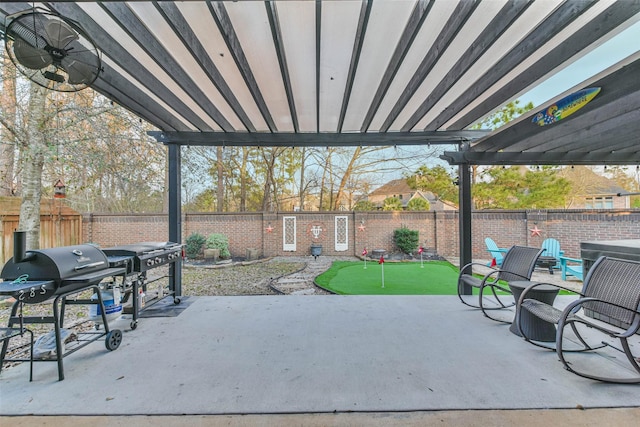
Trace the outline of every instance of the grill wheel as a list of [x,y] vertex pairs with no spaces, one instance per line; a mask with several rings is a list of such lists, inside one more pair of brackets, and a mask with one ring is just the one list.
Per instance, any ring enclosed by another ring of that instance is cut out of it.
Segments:
[[119,329],[115,329],[107,333],[105,341],[105,345],[107,350],[112,351],[116,350],[120,345],[122,341],[122,333]]

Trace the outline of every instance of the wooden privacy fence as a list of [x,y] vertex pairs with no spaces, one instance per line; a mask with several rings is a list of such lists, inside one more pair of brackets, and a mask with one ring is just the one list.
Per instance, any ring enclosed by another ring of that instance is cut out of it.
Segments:
[[[61,199],[46,199],[41,202],[41,215],[40,248],[48,248],[82,243],[82,215],[65,205]],[[0,228],[2,235],[2,243],[0,247],[0,266],[13,256],[13,232],[18,229],[21,199],[16,197],[0,197]]]

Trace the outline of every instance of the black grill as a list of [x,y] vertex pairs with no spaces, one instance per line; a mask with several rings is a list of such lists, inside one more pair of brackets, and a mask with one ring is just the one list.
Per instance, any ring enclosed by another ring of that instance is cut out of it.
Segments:
[[38,303],[48,300],[56,295],[80,290],[96,285],[106,278],[125,273],[125,268],[110,267],[108,258],[101,250],[91,244],[79,245],[38,250],[31,250],[22,256],[16,255],[6,263],[0,275],[4,282],[0,282],[0,295],[9,295],[24,303]]
[[173,295],[175,304],[180,303],[180,298],[175,295],[175,289],[169,288],[166,293],[163,285],[152,292],[148,289],[150,284],[161,280],[169,276],[161,276],[149,279],[147,274],[150,270],[177,262],[182,259],[182,244],[171,242],[142,242],[133,244],[122,245],[103,249],[108,259],[111,268],[126,266],[127,271],[122,285],[123,291],[123,303],[128,302],[129,298],[133,296],[131,306],[124,306],[124,312],[132,315],[133,319],[130,324],[131,329],[136,329],[139,312],[145,307],[150,307],[168,295]]
[[143,242],[139,243],[131,244],[107,248],[103,250],[109,259],[112,265],[127,257],[132,259],[131,267],[129,272],[144,272],[151,269],[177,261],[181,258],[182,245],[174,242]]
[[[74,352],[100,338],[106,336],[105,344],[108,350],[116,350],[120,344],[122,337],[121,331],[116,329],[110,330],[99,284],[109,277],[114,284],[116,276],[125,276],[127,271],[126,263],[120,266],[111,266],[107,257],[97,246],[86,244],[46,249],[25,251],[25,232],[15,232],[14,237],[14,256],[4,266],[1,272],[0,295],[11,296],[15,298],[9,319],[7,330],[27,331],[24,324],[53,324],[56,347],[56,357],[45,361],[57,361],[59,380],[64,380],[63,357]],[[65,308],[66,304],[99,305],[104,331],[78,332],[78,340],[63,351],[61,339],[61,329],[64,323]],[[53,298],[51,316],[23,316],[22,308],[24,304],[32,304],[44,302]],[[0,353],[0,370],[5,360],[10,339],[4,339]],[[77,294],[92,289],[97,299],[79,299]],[[30,359],[13,358],[12,361],[33,361],[33,341],[30,350]],[[74,294],[75,298],[67,298]],[[14,328],[17,323],[20,328]]]

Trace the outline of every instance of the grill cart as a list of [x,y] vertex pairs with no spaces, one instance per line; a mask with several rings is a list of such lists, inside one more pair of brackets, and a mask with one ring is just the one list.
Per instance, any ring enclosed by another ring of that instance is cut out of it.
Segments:
[[[99,248],[88,244],[37,250],[24,251],[25,241],[24,232],[15,232],[14,237],[14,257],[7,262],[1,272],[0,295],[14,297],[15,301],[12,306],[7,330],[23,329],[25,324],[53,324],[56,351],[55,357],[35,360],[57,361],[59,380],[64,380],[63,358],[96,340],[105,337],[105,347],[110,351],[118,349],[122,338],[121,330],[109,328],[105,307],[99,285],[103,280],[126,274],[126,267],[110,267],[106,256]],[[63,350],[63,341],[61,335],[64,319],[65,306],[70,304],[99,305],[104,327],[103,331],[79,332],[77,341],[73,341]],[[43,303],[52,300],[51,313],[45,316],[23,316],[23,305]],[[4,362],[13,361],[30,361],[31,357],[27,359],[17,358],[5,359],[10,339],[16,336],[9,336],[2,339],[2,348],[0,352],[0,370]],[[77,295],[92,289],[98,298],[90,299],[69,298],[73,295]],[[33,356],[33,343],[29,350]]]

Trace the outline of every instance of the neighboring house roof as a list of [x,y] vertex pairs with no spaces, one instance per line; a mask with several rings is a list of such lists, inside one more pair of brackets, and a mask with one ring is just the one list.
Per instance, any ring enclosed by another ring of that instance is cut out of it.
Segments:
[[403,207],[406,207],[410,200],[417,198],[422,198],[429,202],[432,210],[446,210],[457,209],[455,205],[445,201],[439,200],[432,192],[413,189],[407,184],[407,180],[403,178],[390,181],[370,193],[367,199],[372,203],[378,206],[382,206],[385,199],[389,197],[399,197]]
[[588,196],[609,195],[620,193],[626,193],[627,191],[612,180],[596,173],[586,166],[575,166],[562,168],[559,175],[570,181],[574,190],[576,195],[588,197]]
[[387,197],[394,194],[403,194],[412,193],[416,191],[415,189],[411,189],[407,183],[407,180],[403,178],[404,179],[396,179],[388,182],[370,193],[368,197],[375,196],[383,196]]

